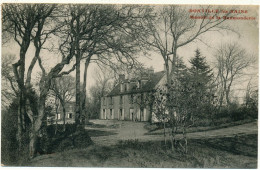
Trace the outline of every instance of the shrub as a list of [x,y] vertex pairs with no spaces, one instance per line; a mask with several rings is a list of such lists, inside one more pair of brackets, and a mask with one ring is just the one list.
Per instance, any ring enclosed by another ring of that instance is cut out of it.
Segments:
[[[219,119],[223,119],[224,121],[224,118],[229,119],[232,121],[236,121],[243,120],[249,118],[249,119],[252,118],[256,119],[257,117],[257,111],[256,109],[244,106],[241,106],[235,103],[233,103],[228,106],[224,107],[222,107],[219,113],[215,115],[215,120]],[[228,122],[228,121],[229,120],[225,121]]]
[[14,101],[9,108],[10,109],[4,110],[2,110],[1,119],[2,117],[1,128],[1,160],[2,164],[7,165],[14,165],[17,161],[17,157],[18,147],[17,149],[18,144],[16,139],[17,127],[17,110],[18,106],[17,101]]
[[221,107],[219,112],[216,114],[215,115],[214,119],[215,117],[215,119],[222,118],[230,117],[229,112],[229,111],[228,107]]
[[230,115],[232,120],[236,121],[245,119],[246,115],[244,109],[243,108],[239,108],[235,110],[232,110],[230,113]]
[[[82,127],[78,129],[76,124],[66,124],[65,127],[65,131],[63,131],[63,125],[57,124],[59,125],[51,125],[44,128],[46,130],[42,130],[41,135],[39,139],[38,149],[37,150],[40,154],[45,153],[51,153],[59,151],[62,151],[74,148],[85,148],[92,144],[94,144],[93,143],[90,137],[87,132]],[[55,131],[56,129],[56,133],[55,135]]]

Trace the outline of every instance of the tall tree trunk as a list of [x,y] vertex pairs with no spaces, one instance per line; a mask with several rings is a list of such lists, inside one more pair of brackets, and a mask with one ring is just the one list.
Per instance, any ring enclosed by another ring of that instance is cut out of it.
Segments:
[[172,125],[170,136],[171,146],[172,151],[174,151],[175,142],[175,138],[174,125]]
[[224,92],[224,91],[223,89],[220,93],[219,104],[219,112],[223,104]]
[[36,153],[36,149],[37,135],[35,131],[31,131],[33,132],[30,132],[30,136],[29,151],[29,155],[30,153],[29,157],[32,158],[34,157]]
[[35,156],[36,152],[36,144],[38,136],[39,131],[42,125],[42,123],[45,113],[45,105],[46,95],[43,95],[39,97],[38,111],[38,115],[34,122],[33,121],[30,133],[29,152],[29,157],[32,158]]
[[[173,152],[176,144],[176,141],[175,136],[178,128],[176,123],[177,121],[175,116],[174,113],[175,111],[178,115],[177,111],[178,110],[171,107],[167,109],[169,109],[170,117],[172,122],[171,123],[171,134],[170,132],[171,138],[171,148]],[[177,46],[176,48],[177,43],[175,41],[175,45],[173,45],[172,49],[173,57],[171,63],[169,60],[168,62],[172,65],[169,68],[168,78],[167,83],[169,86],[170,88],[171,82],[172,84],[171,80],[176,77],[174,77],[174,73],[176,68],[177,54]],[[173,104],[177,106],[178,99],[175,100],[177,101],[171,101],[176,103],[169,103],[166,105],[171,105]],[[170,95],[166,95],[168,96],[167,102],[170,102],[170,98],[169,100]],[[169,89],[168,88],[167,93],[169,93]]]
[[[22,145],[22,136],[26,129],[25,130],[25,125],[24,118],[26,113],[25,104],[26,99],[24,81],[25,63],[25,58],[26,52],[29,46],[29,43],[24,42],[21,47],[19,65],[15,66],[16,64],[13,65],[13,69],[16,80],[18,84],[20,96],[19,97],[18,116],[18,128],[17,132],[18,150],[18,154],[21,153],[22,153],[23,146]],[[19,70],[17,72],[17,66],[19,66]],[[23,46],[26,49],[22,49]]]
[[24,113],[24,106],[22,104],[23,96],[22,94],[24,93],[20,92],[19,101],[18,109],[18,113],[17,118],[18,118],[18,122],[17,126],[18,126],[17,130],[17,134],[16,138],[17,136],[18,146],[18,156],[19,158],[19,153],[23,152],[21,151],[22,147],[22,141],[23,125],[23,116],[22,116]]
[[188,150],[188,143],[186,131],[186,127],[184,124],[183,129],[183,137],[185,144],[184,149],[184,153],[187,154]]
[[55,134],[56,136],[58,125],[57,126],[58,119],[58,105],[57,101],[58,103],[58,98],[56,94],[55,96],[55,111],[56,115],[55,124]]
[[166,132],[165,119],[164,120],[164,138],[165,148],[166,146]]
[[78,126],[80,124],[81,112],[81,107],[80,102],[81,104],[80,97],[81,92],[80,85],[80,58],[81,58],[79,46],[79,42],[75,45],[77,46],[76,49],[77,53],[76,54],[76,111],[75,118],[75,122]]
[[233,77],[231,75],[230,81],[227,88],[226,92],[226,96],[227,104],[230,105],[231,103],[229,93],[230,95],[231,86],[233,81]]
[[87,122],[88,122],[88,116],[86,110],[86,93],[87,77],[87,71],[90,61],[90,57],[88,57],[85,62],[84,75],[83,87],[83,91],[82,106],[82,116],[83,114],[85,118],[86,119],[82,121]]
[[63,100],[60,100],[61,102],[63,113],[63,129],[64,133],[66,129],[65,125],[66,121],[66,113],[65,104]]

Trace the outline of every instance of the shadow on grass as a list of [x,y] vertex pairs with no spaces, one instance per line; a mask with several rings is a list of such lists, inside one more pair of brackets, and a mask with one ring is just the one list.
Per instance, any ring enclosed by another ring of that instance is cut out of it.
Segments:
[[106,125],[100,124],[95,124],[91,122],[87,122],[89,123],[86,123],[86,127],[97,128],[106,128]]
[[253,134],[251,135],[247,135],[231,137],[219,138],[212,139],[208,139],[193,141],[200,144],[206,146],[216,149],[233,153],[234,154],[246,156],[253,157],[257,158],[257,134]]
[[95,128],[110,128],[115,129],[119,127],[119,124],[106,125],[102,124],[95,124],[91,122],[88,122],[86,125],[86,127]]
[[94,137],[105,136],[115,135],[118,133],[113,132],[98,130],[87,130],[88,133],[90,137]]
[[[55,155],[50,155],[49,158],[39,159],[30,163],[29,166],[42,166],[40,165],[57,166],[84,167],[131,167],[168,168],[257,168],[257,135],[241,135],[243,136],[208,139],[195,139],[187,141],[189,142],[187,155],[177,149],[172,152],[170,142],[165,146],[163,141],[153,141],[143,142],[136,140],[121,140],[116,145],[106,146],[92,145],[84,149],[74,149],[62,152]],[[91,131],[96,135],[103,132]]]

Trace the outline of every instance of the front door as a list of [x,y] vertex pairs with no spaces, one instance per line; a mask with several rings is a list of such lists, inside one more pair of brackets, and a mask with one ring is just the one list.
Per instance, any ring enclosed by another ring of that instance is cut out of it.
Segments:
[[122,119],[123,115],[123,111],[124,110],[120,109],[120,116],[119,116],[121,121],[122,120],[124,119]]
[[103,112],[102,119],[105,119],[105,109],[103,109]]
[[130,120],[134,121],[134,109],[130,109]]
[[111,119],[114,119],[114,110],[112,108],[110,113],[111,115]]
[[114,119],[112,117],[112,109],[110,109],[110,119]]

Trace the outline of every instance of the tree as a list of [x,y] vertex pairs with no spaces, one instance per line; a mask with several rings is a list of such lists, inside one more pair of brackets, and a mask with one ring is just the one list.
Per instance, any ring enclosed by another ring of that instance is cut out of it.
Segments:
[[[203,108],[205,111],[206,103],[212,104],[212,98],[215,95],[211,95],[211,79],[212,75],[209,67],[204,60],[205,58],[201,56],[199,51],[197,49],[195,57],[190,60],[191,64],[192,64],[191,68],[186,67],[186,66],[181,58],[177,58],[176,67],[173,73],[172,83],[160,86],[153,95],[154,95],[154,100],[153,111],[156,115],[164,124],[164,132],[165,130],[165,122],[168,122],[171,128],[170,131],[170,136],[172,149],[180,147],[187,154],[188,150],[187,128],[191,127],[196,121],[202,117]],[[174,136],[181,131],[182,133],[182,138],[178,140]],[[174,110],[173,115],[169,114],[169,110]],[[165,141],[166,144],[166,138]]]
[[[196,99],[194,98],[194,94],[195,90],[192,87],[192,83],[188,69],[181,58],[177,58],[176,67],[173,71],[172,75],[173,75],[171,84],[166,84],[165,91],[167,102],[166,101],[166,106],[168,110],[169,116],[169,123],[171,127],[170,136],[171,140],[171,144],[172,150],[176,149],[178,145],[178,143],[186,154],[188,150],[188,142],[186,134],[186,129],[192,125],[194,121],[194,110],[196,103]],[[178,141],[175,138],[176,133],[180,130],[182,130],[182,135],[183,138]],[[169,114],[169,110],[174,110],[173,115]],[[181,142],[184,141],[184,144]]]
[[[75,38],[77,46],[76,49],[76,113],[76,123],[80,123],[81,111],[85,115],[86,107],[86,92],[87,70],[91,61],[95,61],[96,63],[114,67],[116,62],[132,65],[137,62],[134,55],[143,48],[143,44],[136,40],[137,35],[140,36],[144,36],[139,26],[142,18],[148,15],[146,9],[138,6],[125,6],[99,5],[72,5],[70,8],[72,18],[76,18],[75,23],[71,24],[70,26],[72,33]],[[83,84],[83,95],[81,100],[80,98],[80,63],[80,59],[85,59],[84,77]]]
[[1,99],[2,103],[2,107],[4,106],[7,108],[11,103],[14,98],[18,97],[18,89],[17,84],[15,80],[14,76],[12,73],[12,63],[15,59],[15,56],[13,55],[4,55],[2,58],[2,65],[1,63],[2,68],[1,71],[2,75],[1,80],[2,78],[2,83],[1,81],[2,87],[1,91],[2,97]]
[[189,74],[190,82],[194,92],[193,97],[193,102],[195,107],[193,111],[196,113],[194,114],[201,114],[197,116],[202,116],[204,112],[205,115],[206,109],[212,106],[209,105],[213,102],[212,101],[214,96],[214,90],[213,79],[213,75],[212,71],[209,66],[206,62],[204,57],[202,57],[199,49],[197,49],[195,53],[195,57],[190,60],[191,66],[189,70]]
[[164,141],[166,147],[166,123],[168,119],[168,113],[166,105],[167,103],[166,104],[167,97],[165,89],[161,88],[157,88],[149,97],[151,101],[152,105],[153,106],[149,108],[152,108],[151,113],[154,113],[159,122],[163,122],[164,128]]
[[[52,84],[50,88],[53,92],[53,96],[57,97],[62,107],[63,115],[63,129],[65,132],[65,125],[66,111],[66,107],[65,107],[67,102],[71,101],[71,99],[75,97],[75,87],[74,89],[75,82],[75,78],[70,76],[61,76],[63,77],[59,77],[52,80]],[[57,104],[56,101],[55,103]],[[57,113],[57,110],[56,111]]]
[[88,114],[90,115],[85,115],[86,118],[93,117],[98,118],[99,112],[100,114],[101,98],[106,95],[111,91],[113,87],[113,83],[114,79],[113,72],[111,69],[107,68],[102,68],[104,69],[96,69],[95,72],[96,73],[93,77],[95,81],[95,86],[92,86],[90,89],[90,97],[88,101],[88,104],[90,105],[86,105],[86,110],[88,110]]
[[[31,76],[33,68],[36,62],[39,57],[40,50],[48,37],[49,33],[43,33],[43,28],[44,24],[51,14],[55,7],[54,5],[32,4],[5,4],[3,7],[3,32],[10,34],[10,38],[13,38],[15,42],[19,45],[20,49],[19,60],[13,66],[13,71],[16,82],[17,82],[19,91],[18,126],[17,138],[18,142],[18,152],[20,153],[22,148],[21,143],[22,137],[24,133],[30,125],[25,124],[26,117],[30,119],[32,128],[34,125],[34,121],[30,111],[26,113],[26,100],[34,99],[30,97],[27,98],[28,94],[26,94],[31,92]],[[29,65],[27,72],[26,81],[25,80],[25,66],[26,54],[32,40],[33,40],[36,48],[35,55]],[[30,155],[34,154],[34,150],[35,146],[29,146],[30,150],[33,150],[29,152]],[[32,133],[30,134],[33,144],[36,139]],[[37,129],[35,133],[34,127],[30,131],[37,134]],[[32,100],[30,103],[34,103]],[[36,115],[39,113],[33,113]],[[42,37],[44,34],[45,38]],[[39,129],[41,127],[36,127]]]
[[[228,13],[222,14],[221,19],[217,20],[207,20],[206,17],[212,14],[205,12],[211,8],[210,6],[201,6],[201,9],[204,9],[204,12],[199,14],[205,16],[202,20],[191,19],[187,8],[179,6],[173,5],[171,6],[163,6],[157,11],[155,11],[153,16],[158,16],[156,17],[145,18],[144,25],[145,25],[145,29],[150,36],[150,38],[145,41],[162,56],[165,64],[167,77],[167,83],[170,83],[171,76],[170,75],[175,68],[176,63],[177,59],[177,51],[178,49],[187,45],[196,40],[202,41],[199,37],[204,34],[210,31],[219,31],[227,29],[231,29],[224,24],[225,20],[224,21],[223,16],[229,16],[232,14]],[[220,14],[218,12],[212,15],[215,16]]]
[[250,80],[247,86],[247,87],[244,104],[247,109],[248,107],[248,111],[249,113],[247,114],[251,114],[250,116],[254,117],[252,118],[257,118],[258,116],[258,91],[257,86],[253,86],[251,82],[251,80]]
[[226,103],[229,105],[231,104],[230,96],[230,92],[234,81],[238,78],[240,78],[245,75],[245,70],[249,68],[253,63],[254,62],[254,58],[247,53],[246,50],[241,47],[237,44],[235,43],[231,44],[224,44],[220,46],[215,55],[216,64],[217,66],[220,93],[219,91],[219,103],[220,109],[223,104],[225,98]]
[[[18,118],[18,141],[21,141],[20,137],[28,131],[29,138],[29,156],[34,157],[36,150],[36,142],[40,128],[42,127],[42,121],[46,115],[45,108],[45,103],[53,79],[66,75],[73,71],[79,62],[79,59],[87,59],[95,54],[98,61],[108,65],[119,61],[123,63],[133,63],[137,60],[131,55],[138,51],[142,47],[139,42],[135,41],[137,34],[141,29],[137,29],[140,21],[147,12],[143,8],[136,6],[116,6],[86,5],[82,6],[76,5],[60,5],[38,4],[7,4],[3,6],[3,31],[10,34],[11,36],[20,47],[20,54],[17,62],[13,66],[13,71],[19,90],[19,98],[20,98]],[[48,44],[52,44],[55,38],[54,44],[58,46],[58,52],[60,60],[51,68],[47,70],[42,61],[44,54],[42,50],[47,48]],[[39,82],[37,102],[33,101],[35,97],[28,97],[32,94],[36,94],[33,89],[31,83],[31,74],[37,61],[42,72]],[[80,107],[79,86],[78,72],[76,78],[76,109],[76,122],[80,123]],[[29,48],[30,44],[34,44],[35,53],[31,61],[27,70],[25,70],[25,62],[28,57],[26,55]],[[65,66],[70,64],[75,56],[77,62],[69,70],[65,70]],[[29,103],[30,110],[24,107]],[[28,124],[24,123],[27,118],[30,120]]]
[[[174,80],[174,74],[178,60],[178,56],[177,52],[179,48],[184,47],[189,44],[195,41],[204,41],[200,39],[200,37],[210,31],[232,30],[228,26],[224,25],[225,21],[222,16],[230,16],[230,13],[214,13],[214,14],[206,12],[206,11],[212,7],[208,6],[202,6],[200,7],[204,12],[198,14],[206,17],[200,20],[196,19],[191,19],[190,16],[191,15],[186,7],[173,5],[171,6],[163,6],[158,10],[154,11],[152,17],[144,19],[143,23],[144,27],[143,28],[149,36],[149,38],[143,39],[140,40],[145,42],[157,52],[160,54],[164,61],[166,72],[166,89],[168,90]],[[174,107],[169,107],[169,112],[171,119],[175,119],[174,112],[176,111]],[[210,15],[215,17],[220,14],[220,19],[215,20],[205,19]],[[168,94],[167,98],[168,106],[172,105],[171,104]]]

